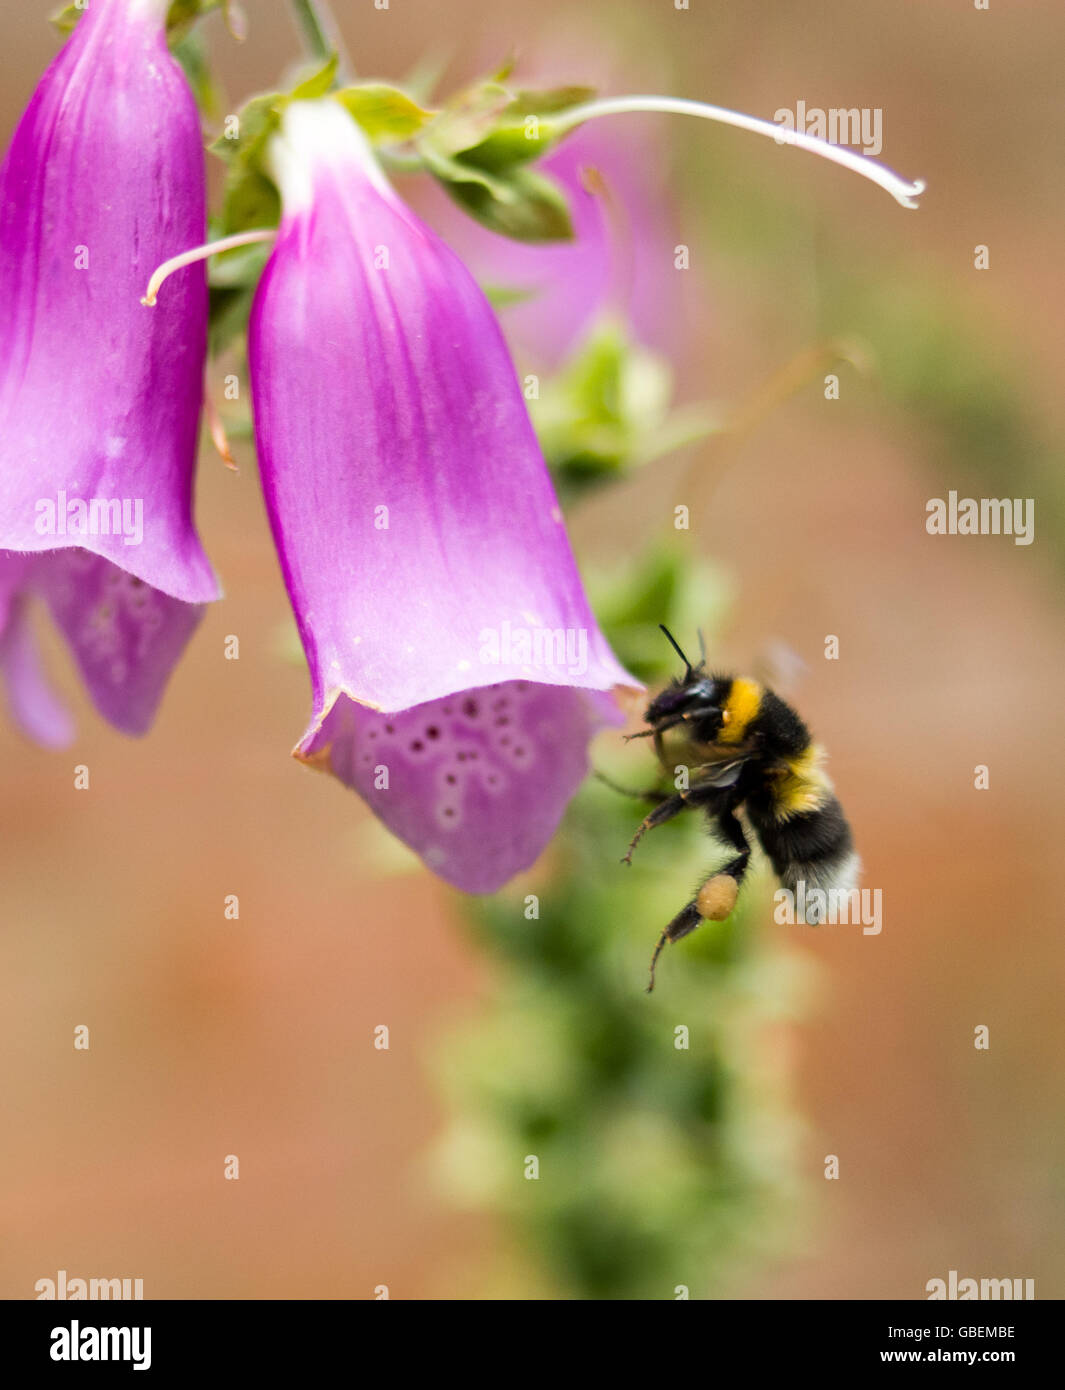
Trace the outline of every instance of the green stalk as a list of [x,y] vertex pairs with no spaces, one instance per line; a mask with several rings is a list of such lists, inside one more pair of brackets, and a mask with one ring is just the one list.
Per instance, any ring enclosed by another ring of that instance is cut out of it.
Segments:
[[339,49],[335,24],[329,14],[325,0],[292,0],[292,7],[299,30],[309,56],[325,64]]

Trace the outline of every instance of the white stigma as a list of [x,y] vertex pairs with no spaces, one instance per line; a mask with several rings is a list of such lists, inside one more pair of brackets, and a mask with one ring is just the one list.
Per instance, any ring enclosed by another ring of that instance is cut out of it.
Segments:
[[257,229],[232,236],[186,251],[164,262],[152,274],[145,295],[141,300],[142,306],[155,307],[159,290],[169,276],[187,266],[220,253],[246,245],[276,240],[277,232],[273,229]]
[[685,99],[653,96],[634,96],[597,100],[575,107],[550,121],[553,130],[561,134],[595,117],[633,112],[655,112],[697,116],[773,138],[778,143],[797,147],[836,163],[870,180],[886,190],[901,205],[910,209],[918,208],[917,199],[927,186],[923,180],[909,181],[872,159],[847,148],[776,123],[708,104]]

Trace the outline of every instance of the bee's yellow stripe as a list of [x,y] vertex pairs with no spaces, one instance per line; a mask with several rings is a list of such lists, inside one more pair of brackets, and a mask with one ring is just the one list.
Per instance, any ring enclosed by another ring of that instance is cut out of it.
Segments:
[[725,702],[724,709],[727,718],[718,735],[718,742],[724,744],[737,744],[743,741],[747,728],[760,709],[762,696],[762,688],[757,682],[744,678],[733,680],[730,692]]
[[823,750],[817,745],[811,744],[806,750],[792,758],[785,760],[785,773],[774,786],[774,799],[777,821],[785,821],[796,815],[818,810],[825,804],[832,792],[831,782],[822,770]]

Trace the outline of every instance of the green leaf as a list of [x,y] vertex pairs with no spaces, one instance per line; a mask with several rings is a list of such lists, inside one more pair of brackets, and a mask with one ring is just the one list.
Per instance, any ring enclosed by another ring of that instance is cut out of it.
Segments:
[[434,113],[424,109],[402,90],[382,83],[368,83],[347,87],[336,93],[337,100],[345,107],[372,143],[398,143],[413,139],[433,117]]

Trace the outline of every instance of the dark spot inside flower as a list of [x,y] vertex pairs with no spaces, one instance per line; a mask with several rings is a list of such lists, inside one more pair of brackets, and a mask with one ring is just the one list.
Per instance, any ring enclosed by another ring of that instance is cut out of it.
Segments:
[[457,780],[454,774],[446,774],[445,781],[449,784],[454,785]]
[[385,732],[391,734],[395,732],[394,725],[390,724],[385,724]]
[[467,717],[472,719],[477,717],[479,709],[476,699],[468,698],[463,703],[462,708],[463,712]]
[[464,762],[467,757],[467,753],[459,751],[457,755],[457,760],[460,762]]
[[130,587],[135,589],[144,587],[144,581],[134,576],[130,576]]
[[438,727],[434,726],[430,726],[426,731],[426,734],[429,739],[437,739],[440,735],[440,731]]
[[496,725],[500,727],[507,726],[510,722],[509,717],[501,716],[495,720]]
[[527,691],[529,687],[527,682],[521,681],[523,682],[518,682],[516,687],[518,691],[523,692]]
[[445,807],[443,813],[446,817],[453,817],[455,813],[454,808],[450,807]]
[[410,746],[411,750],[415,752],[422,752],[425,746],[421,740],[414,740]]

